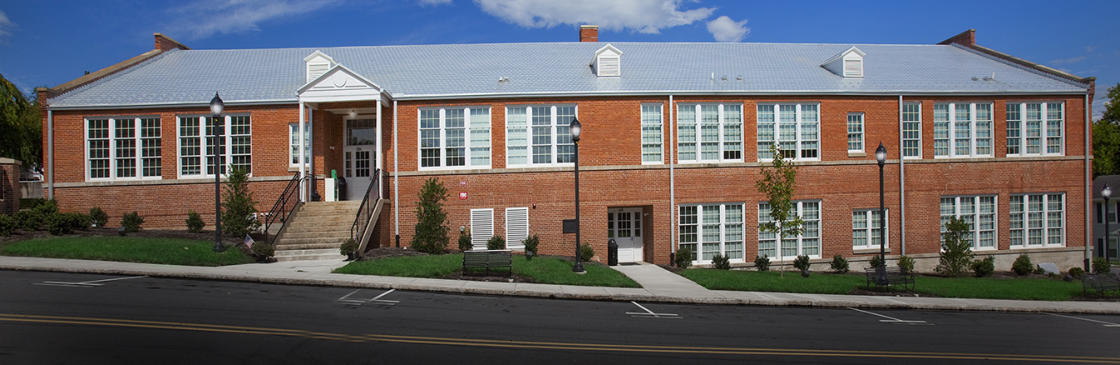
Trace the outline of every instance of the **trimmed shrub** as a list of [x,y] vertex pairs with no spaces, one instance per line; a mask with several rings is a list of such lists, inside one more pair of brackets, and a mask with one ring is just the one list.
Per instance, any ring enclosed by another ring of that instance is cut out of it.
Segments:
[[109,218],[107,214],[99,207],[94,207],[90,209],[90,215],[92,224],[100,228],[105,227],[108,222]]
[[1012,266],[1012,271],[1016,274],[1021,276],[1030,274],[1034,270],[1034,266],[1031,262],[1030,257],[1024,254],[1020,254],[1014,262]]
[[0,236],[9,236],[15,230],[17,226],[17,222],[12,216],[0,214]]
[[808,256],[804,255],[798,255],[793,262],[793,266],[799,270],[805,272],[809,270],[810,266],[810,261]]
[[539,244],[539,239],[537,235],[533,234],[525,238],[522,242],[525,248],[525,252],[527,253],[526,258],[529,260],[531,260],[533,256],[537,256],[538,252],[537,252]]
[[1068,274],[1072,277],[1079,280],[1083,278],[1085,274],[1085,272],[1083,268],[1079,267],[1074,267],[1069,269]]
[[595,254],[593,249],[590,244],[585,242],[580,247],[580,260],[584,262],[588,262]]
[[252,194],[248,188],[249,179],[248,172],[244,168],[231,168],[222,196],[222,229],[225,234],[240,238],[259,228],[260,223],[255,216],[256,210]]
[[273,245],[263,242],[256,242],[252,247],[253,254],[259,259],[263,260],[274,255],[275,249]]
[[51,215],[59,213],[56,201],[52,200],[44,200],[43,203],[36,205],[32,210],[40,214],[45,218]]
[[410,246],[419,251],[434,254],[442,253],[448,245],[450,228],[447,224],[447,214],[443,207],[444,201],[448,200],[448,192],[442,182],[435,178],[429,178],[424,182],[419,193],[416,211],[417,222],[414,227],[415,233]]
[[901,272],[904,273],[909,274],[914,272],[914,266],[915,262],[913,257],[903,255],[900,256],[897,264]]
[[43,224],[44,218],[39,212],[32,210],[21,210],[16,212],[13,216],[14,219],[18,228],[24,231],[30,232],[39,230]]
[[45,223],[48,232],[53,235],[63,235],[72,233],[72,228],[67,216],[63,214],[52,214],[46,218]]
[[1111,263],[1107,259],[1100,257],[1093,259],[1092,264],[1092,269],[1095,274],[1109,273],[1111,270]]
[[82,213],[74,212],[69,213],[61,213],[66,216],[66,218],[72,230],[77,230],[86,231],[90,228],[91,224],[91,220],[90,216]]
[[501,250],[506,248],[506,243],[504,238],[499,235],[495,235],[490,238],[487,242],[487,248],[490,250]]
[[761,272],[768,271],[771,263],[770,259],[766,256],[756,256],[756,259],[754,261],[756,269]]
[[205,224],[198,213],[193,211],[189,211],[188,217],[185,221],[188,231],[193,233],[197,233],[201,232]]
[[145,220],[135,211],[130,213],[125,214],[122,218],[121,225],[124,229],[125,232],[138,232]]
[[458,247],[460,251],[467,251],[473,249],[473,245],[471,236],[469,232],[465,230],[460,233],[458,240]]
[[849,270],[849,264],[847,260],[841,255],[835,255],[830,265],[832,270],[837,273],[847,273]]
[[731,266],[730,267],[729,257],[727,256],[717,254],[713,257],[712,262],[714,268],[722,270],[730,270]]
[[882,256],[878,255],[874,255],[870,261],[870,264],[871,268],[876,268],[883,267],[885,266],[885,262]]
[[349,237],[340,247],[340,254],[347,256],[348,259],[351,259],[355,257],[357,252],[358,246],[355,240]]
[[678,268],[685,269],[691,266],[693,259],[692,254],[692,250],[688,247],[681,247],[677,252],[675,258],[675,264]]
[[984,277],[989,276],[993,273],[995,269],[994,260],[994,256],[988,256],[983,259],[979,260],[975,260],[971,265],[971,269],[976,277]]
[[946,232],[942,244],[937,271],[950,276],[957,276],[962,275],[967,267],[973,261],[973,254],[971,250],[971,242],[965,238],[967,234],[971,234],[969,224],[961,219],[955,217],[950,219],[946,226]]

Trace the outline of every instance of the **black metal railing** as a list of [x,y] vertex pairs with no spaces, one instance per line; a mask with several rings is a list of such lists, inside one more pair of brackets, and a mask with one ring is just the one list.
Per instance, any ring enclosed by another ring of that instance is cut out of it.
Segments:
[[383,186],[385,178],[383,176],[384,172],[380,169],[375,169],[373,174],[374,178],[367,188],[351,229],[351,236],[359,245],[366,232],[373,210],[377,203],[384,196]]
[[299,204],[300,178],[299,173],[295,173],[286,186],[273,206],[267,214],[264,223],[264,229],[265,241],[271,244],[274,238],[270,234],[270,227],[279,220],[280,226],[277,232],[282,231],[295,209]]

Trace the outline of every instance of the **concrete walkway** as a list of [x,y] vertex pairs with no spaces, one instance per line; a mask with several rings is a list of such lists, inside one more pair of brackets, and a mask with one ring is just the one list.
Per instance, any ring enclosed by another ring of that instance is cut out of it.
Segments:
[[202,267],[82,260],[0,256],[0,270],[16,270],[72,272],[118,275],[144,275],[156,277],[242,281],[281,284],[395,289],[454,293],[596,300],[782,306],[878,308],[949,310],[1120,314],[1120,302],[1074,302],[905,297],[722,291],[708,290],[654,265],[621,266],[616,268],[646,287],[640,288],[620,288],[524,283],[518,283],[335,274],[329,271],[346,263],[342,261],[323,261],[236,265],[223,267]]

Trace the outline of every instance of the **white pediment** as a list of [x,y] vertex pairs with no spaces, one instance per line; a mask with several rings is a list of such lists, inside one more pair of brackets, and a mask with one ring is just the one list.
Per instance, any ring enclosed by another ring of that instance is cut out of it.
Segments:
[[381,87],[342,65],[336,65],[319,77],[309,82],[298,90],[299,98],[306,102],[325,102],[359,100],[376,100],[380,97]]

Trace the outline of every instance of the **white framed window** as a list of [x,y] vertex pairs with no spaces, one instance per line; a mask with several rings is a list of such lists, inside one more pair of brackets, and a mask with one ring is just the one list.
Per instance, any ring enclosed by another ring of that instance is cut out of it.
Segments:
[[[299,136],[298,127],[299,123],[289,123],[289,167],[295,168],[299,166]],[[312,136],[312,132],[311,123],[304,123],[304,139],[305,147],[304,152],[305,164],[310,164],[312,156],[311,154]]]
[[419,126],[419,143],[420,169],[461,168],[490,168],[490,128],[491,124],[489,107],[456,107],[454,108],[422,108],[418,110]]
[[918,102],[906,102],[903,104],[902,119],[903,146],[902,150],[904,158],[914,158],[919,159],[922,157],[921,148],[921,104]]
[[471,233],[472,248],[476,250],[483,250],[487,249],[487,243],[494,235],[494,225],[493,216],[494,210],[491,208],[484,208],[482,209],[471,209],[470,212],[471,221],[470,225],[471,229]]
[[524,249],[524,245],[523,240],[529,236],[529,211],[528,207],[515,207],[513,208],[506,208],[506,236],[507,248],[512,249]]
[[[852,215],[852,241],[854,250],[869,249],[878,249],[882,240],[883,244],[889,247],[889,229],[884,231],[880,222],[881,213],[879,209],[855,209]],[[886,216],[883,220],[889,220],[889,209]]]
[[[792,212],[803,220],[802,234],[798,236],[788,236],[778,243],[777,232],[765,232],[761,229],[758,230],[758,255],[773,258],[780,261],[793,259],[800,255],[805,255],[811,258],[821,258],[820,240],[821,236],[821,203],[819,200],[793,202],[796,211]],[[758,204],[759,226],[774,221],[770,215],[770,206],[767,201]]]
[[162,158],[161,123],[159,117],[129,117],[88,118],[84,120],[85,134],[86,180],[119,180],[162,179]]
[[1064,155],[1064,103],[1058,102],[1025,102],[1023,103],[1006,103],[1007,145],[1007,156],[1056,155]]
[[1049,193],[1047,194],[1021,194],[1011,195],[1009,220],[1010,226],[1010,247],[1015,248],[1060,247],[1065,245],[1065,234],[1064,223],[1065,201],[1063,193]]
[[678,123],[678,159],[680,163],[695,162],[739,162],[743,161],[742,146],[742,104],[679,104],[677,117]]
[[243,169],[251,174],[252,145],[251,136],[251,119],[249,115],[227,115],[222,118],[224,123],[216,124],[214,118],[207,116],[178,116],[177,126],[179,145],[179,170],[178,174],[180,178],[204,177],[214,177],[214,169],[215,147],[218,152],[219,173],[226,174],[228,167]]
[[546,166],[573,164],[575,147],[569,131],[570,122],[577,117],[577,105],[530,105],[526,106],[506,106],[507,167]]
[[934,108],[934,131],[935,157],[992,157],[992,103],[935,103]]
[[642,161],[643,164],[659,164],[663,163],[662,150],[663,152],[663,131],[662,104],[641,104],[641,137],[642,143],[641,147]]
[[861,112],[847,113],[847,137],[848,153],[860,153],[864,152],[864,113]]
[[996,229],[997,225],[997,195],[978,195],[976,196],[943,196],[940,200],[941,232],[941,242],[944,242],[944,236],[947,231],[946,226],[951,217],[955,217],[963,220],[969,227],[969,232],[965,236],[965,240],[971,242],[973,251],[988,250],[995,250],[997,239]]
[[680,205],[679,210],[679,221],[680,247],[689,249],[693,252],[692,261],[698,263],[710,263],[714,255],[726,255],[731,262],[745,262],[744,241],[744,203],[716,203],[708,204]]
[[820,160],[819,145],[819,103],[781,103],[779,104],[758,104],[757,109],[757,127],[758,161],[767,161],[773,158],[771,146],[777,144],[783,155],[787,158],[795,160]]

